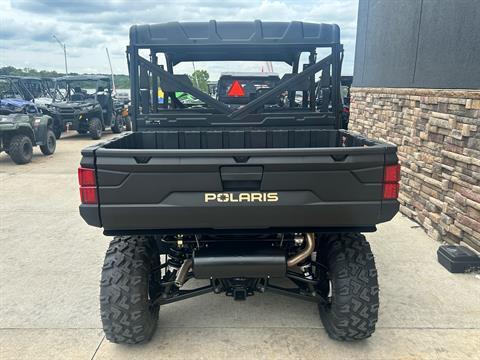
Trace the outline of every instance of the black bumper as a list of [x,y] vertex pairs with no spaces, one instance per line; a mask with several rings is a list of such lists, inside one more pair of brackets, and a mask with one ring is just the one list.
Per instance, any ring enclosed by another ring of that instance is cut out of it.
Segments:
[[165,205],[103,205],[99,207],[95,205],[80,205],[80,213],[82,217],[90,226],[104,227],[106,234],[152,233],[199,232],[220,232],[224,230],[240,232],[247,231],[275,232],[279,231],[314,231],[318,232],[327,231],[374,231],[376,224],[391,220],[398,211],[400,205],[396,200],[380,202],[333,203],[320,203],[304,205],[229,206],[211,207],[177,207]]

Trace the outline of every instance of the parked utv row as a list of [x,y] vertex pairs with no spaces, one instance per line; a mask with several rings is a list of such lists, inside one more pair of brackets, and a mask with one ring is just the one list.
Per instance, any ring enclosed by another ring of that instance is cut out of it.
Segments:
[[125,130],[131,131],[131,123],[128,111],[128,101],[118,101],[113,95],[110,76],[84,75],[80,76],[66,76],[55,79],[47,78],[12,76],[0,76],[0,151],[5,151],[16,164],[24,164],[30,162],[33,154],[33,147],[38,145],[44,154],[49,155],[55,151],[55,140],[60,138],[62,133],[67,130],[75,130],[81,134],[89,134],[92,139],[100,139],[104,130],[109,126],[114,133],[120,133]]

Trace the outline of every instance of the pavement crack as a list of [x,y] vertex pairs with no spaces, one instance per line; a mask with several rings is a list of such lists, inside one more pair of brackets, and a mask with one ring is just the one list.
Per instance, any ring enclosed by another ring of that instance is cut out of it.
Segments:
[[96,349],[95,350],[94,354],[92,355],[91,360],[93,360],[95,357],[97,353],[105,338],[105,335],[104,335],[98,345]]

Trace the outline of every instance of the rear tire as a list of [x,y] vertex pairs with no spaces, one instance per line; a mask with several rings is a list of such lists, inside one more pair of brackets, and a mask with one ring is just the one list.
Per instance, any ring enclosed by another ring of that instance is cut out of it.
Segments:
[[56,146],[56,138],[54,133],[50,128],[47,132],[46,140],[46,144],[45,145],[41,145],[40,148],[41,152],[45,155],[51,155],[55,152]]
[[328,298],[328,303],[319,305],[320,318],[330,338],[342,341],[352,341],[361,340],[369,337],[374,333],[378,315],[379,302],[377,272],[372,252],[368,243],[362,234],[352,233],[350,234],[338,234],[328,235],[323,239],[317,254],[318,261],[326,267],[326,283],[320,283],[318,290],[324,298]]
[[53,131],[56,139],[60,139],[62,133],[62,129],[58,126],[55,126]]
[[103,125],[99,118],[93,117],[89,119],[88,126],[88,130],[90,135],[93,140],[97,140],[101,138],[102,134]]
[[124,127],[123,120],[120,116],[116,116],[111,127],[113,133],[120,133],[123,131]]
[[106,253],[102,274],[100,293],[100,305],[103,328],[107,339],[112,342],[117,343],[135,344],[149,341],[156,329],[159,311],[159,305],[153,304],[151,300],[153,293],[152,269],[159,266],[159,256],[154,243],[149,237],[139,236],[115,237]]
[[126,131],[132,131],[132,123],[131,118],[129,115],[127,118],[126,116],[125,123]]
[[11,158],[15,163],[20,165],[28,163],[31,161],[33,154],[33,147],[31,139],[28,136],[20,134],[21,135],[16,135],[11,138],[9,145],[8,153]]

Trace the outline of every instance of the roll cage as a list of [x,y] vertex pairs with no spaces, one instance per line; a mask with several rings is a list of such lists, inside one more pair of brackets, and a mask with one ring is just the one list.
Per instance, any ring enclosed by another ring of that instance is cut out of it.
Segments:
[[[61,95],[61,101],[72,101],[72,95],[74,95],[74,87],[76,87],[71,84],[83,84],[84,89],[95,89],[94,94],[90,94],[91,98],[97,101],[97,90],[101,87],[110,94],[112,90],[111,87],[111,79],[109,76],[93,75],[69,75],[61,77],[55,79],[55,92]],[[65,93],[60,92],[60,84],[65,84]],[[105,84],[105,86],[101,86],[101,84]]]
[[[314,125],[326,128],[342,128],[340,89],[340,77],[343,54],[343,47],[340,43],[340,31],[337,25],[296,22],[285,23],[277,22],[217,22],[213,20],[209,22],[189,23],[170,23],[151,25],[132,26],[130,30],[130,41],[127,52],[131,84],[132,116],[134,130],[152,130],[160,126],[195,127],[207,125],[233,126],[283,126],[294,125],[301,121],[303,125]],[[190,61],[280,61],[291,65],[291,74],[285,74],[278,85],[265,92],[241,108],[235,109],[215,99],[193,86],[187,75],[174,74],[174,65]],[[181,92],[190,94],[204,103],[205,107],[190,108],[178,100],[174,92]],[[267,103],[282,94],[287,94],[286,106],[278,109],[264,108]],[[317,48],[329,48],[331,53],[322,59],[317,59]],[[308,53],[308,61],[299,72],[301,53]],[[159,104],[157,90],[160,86],[165,95],[163,103]],[[301,106],[296,105],[295,96],[297,92],[303,93]],[[159,54],[165,56],[166,68],[158,63]],[[320,81],[315,82],[315,74],[321,72]],[[141,55],[148,51],[149,59]]]
[[43,97],[54,98],[54,93],[52,87],[53,82],[51,78],[45,78],[29,76],[21,76],[7,75],[0,78],[4,79],[8,79],[11,84],[12,89],[14,88],[18,95],[22,97],[22,99],[29,101],[33,101],[37,98]]

